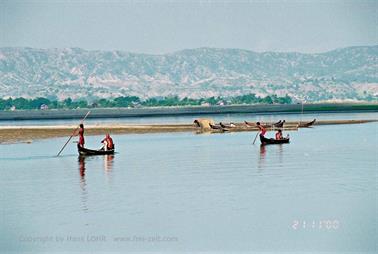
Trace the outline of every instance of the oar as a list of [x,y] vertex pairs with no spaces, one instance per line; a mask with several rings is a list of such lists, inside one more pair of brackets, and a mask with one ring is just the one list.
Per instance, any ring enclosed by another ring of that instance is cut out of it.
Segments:
[[254,139],[253,144],[255,144],[255,142],[259,133],[261,132],[259,131],[258,131]]
[[[57,155],[57,157],[59,156],[69,142],[75,134],[77,130],[79,127],[77,127],[74,131],[72,135],[71,135],[67,141],[61,149]],[[88,112],[85,116],[81,121],[82,124],[84,121],[90,113],[92,111],[88,111]]]

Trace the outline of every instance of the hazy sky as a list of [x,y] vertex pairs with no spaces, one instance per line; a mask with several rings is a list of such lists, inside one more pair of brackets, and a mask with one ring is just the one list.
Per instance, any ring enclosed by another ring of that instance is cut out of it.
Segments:
[[358,45],[378,45],[378,0],[368,1],[236,1],[97,1],[12,1],[0,0],[0,47],[11,46],[23,46],[41,48],[79,47],[89,49],[123,50],[133,52],[155,53],[156,54],[170,52],[188,48],[206,47],[229,48],[240,48],[258,51],[282,51],[321,52],[337,48]]

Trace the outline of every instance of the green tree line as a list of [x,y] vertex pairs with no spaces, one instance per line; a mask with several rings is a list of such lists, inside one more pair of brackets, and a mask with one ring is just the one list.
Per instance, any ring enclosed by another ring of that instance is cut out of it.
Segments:
[[275,95],[263,97],[256,96],[255,94],[249,94],[238,96],[225,98],[221,97],[214,97],[195,99],[184,97],[186,98],[180,98],[177,96],[157,98],[150,98],[143,100],[135,96],[127,96],[110,99],[100,99],[91,103],[85,100],[73,100],[69,98],[61,101],[51,100],[41,97],[32,99],[16,98],[0,99],[0,110],[5,110],[18,109],[22,110],[35,109],[65,109],[88,108],[101,108],[124,107],[153,107],[176,106],[188,106],[211,105],[226,105],[249,104],[288,104],[292,103],[292,99],[287,95],[283,97],[279,97]]

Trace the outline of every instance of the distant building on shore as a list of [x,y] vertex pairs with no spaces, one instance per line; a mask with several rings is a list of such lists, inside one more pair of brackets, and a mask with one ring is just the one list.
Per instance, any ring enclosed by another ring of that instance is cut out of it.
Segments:
[[48,105],[44,104],[43,103],[40,107],[40,110],[47,110],[49,108]]

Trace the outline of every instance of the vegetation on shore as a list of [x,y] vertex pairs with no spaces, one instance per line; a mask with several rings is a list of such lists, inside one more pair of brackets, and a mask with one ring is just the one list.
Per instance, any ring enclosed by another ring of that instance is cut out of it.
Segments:
[[23,110],[34,109],[66,109],[89,108],[136,107],[154,107],[177,106],[224,105],[258,104],[292,104],[292,99],[287,95],[283,97],[279,97],[275,95],[263,97],[256,96],[255,94],[247,94],[249,95],[244,95],[226,98],[219,97],[215,97],[195,99],[184,97],[186,98],[180,98],[176,96],[170,97],[154,98],[150,98],[143,100],[135,96],[118,97],[113,99],[100,99],[91,103],[85,100],[79,100],[75,101],[70,98],[68,98],[62,101],[50,100],[46,98],[25,99],[21,97],[13,99],[12,98],[4,99],[0,99],[0,110],[10,110],[19,109]]

